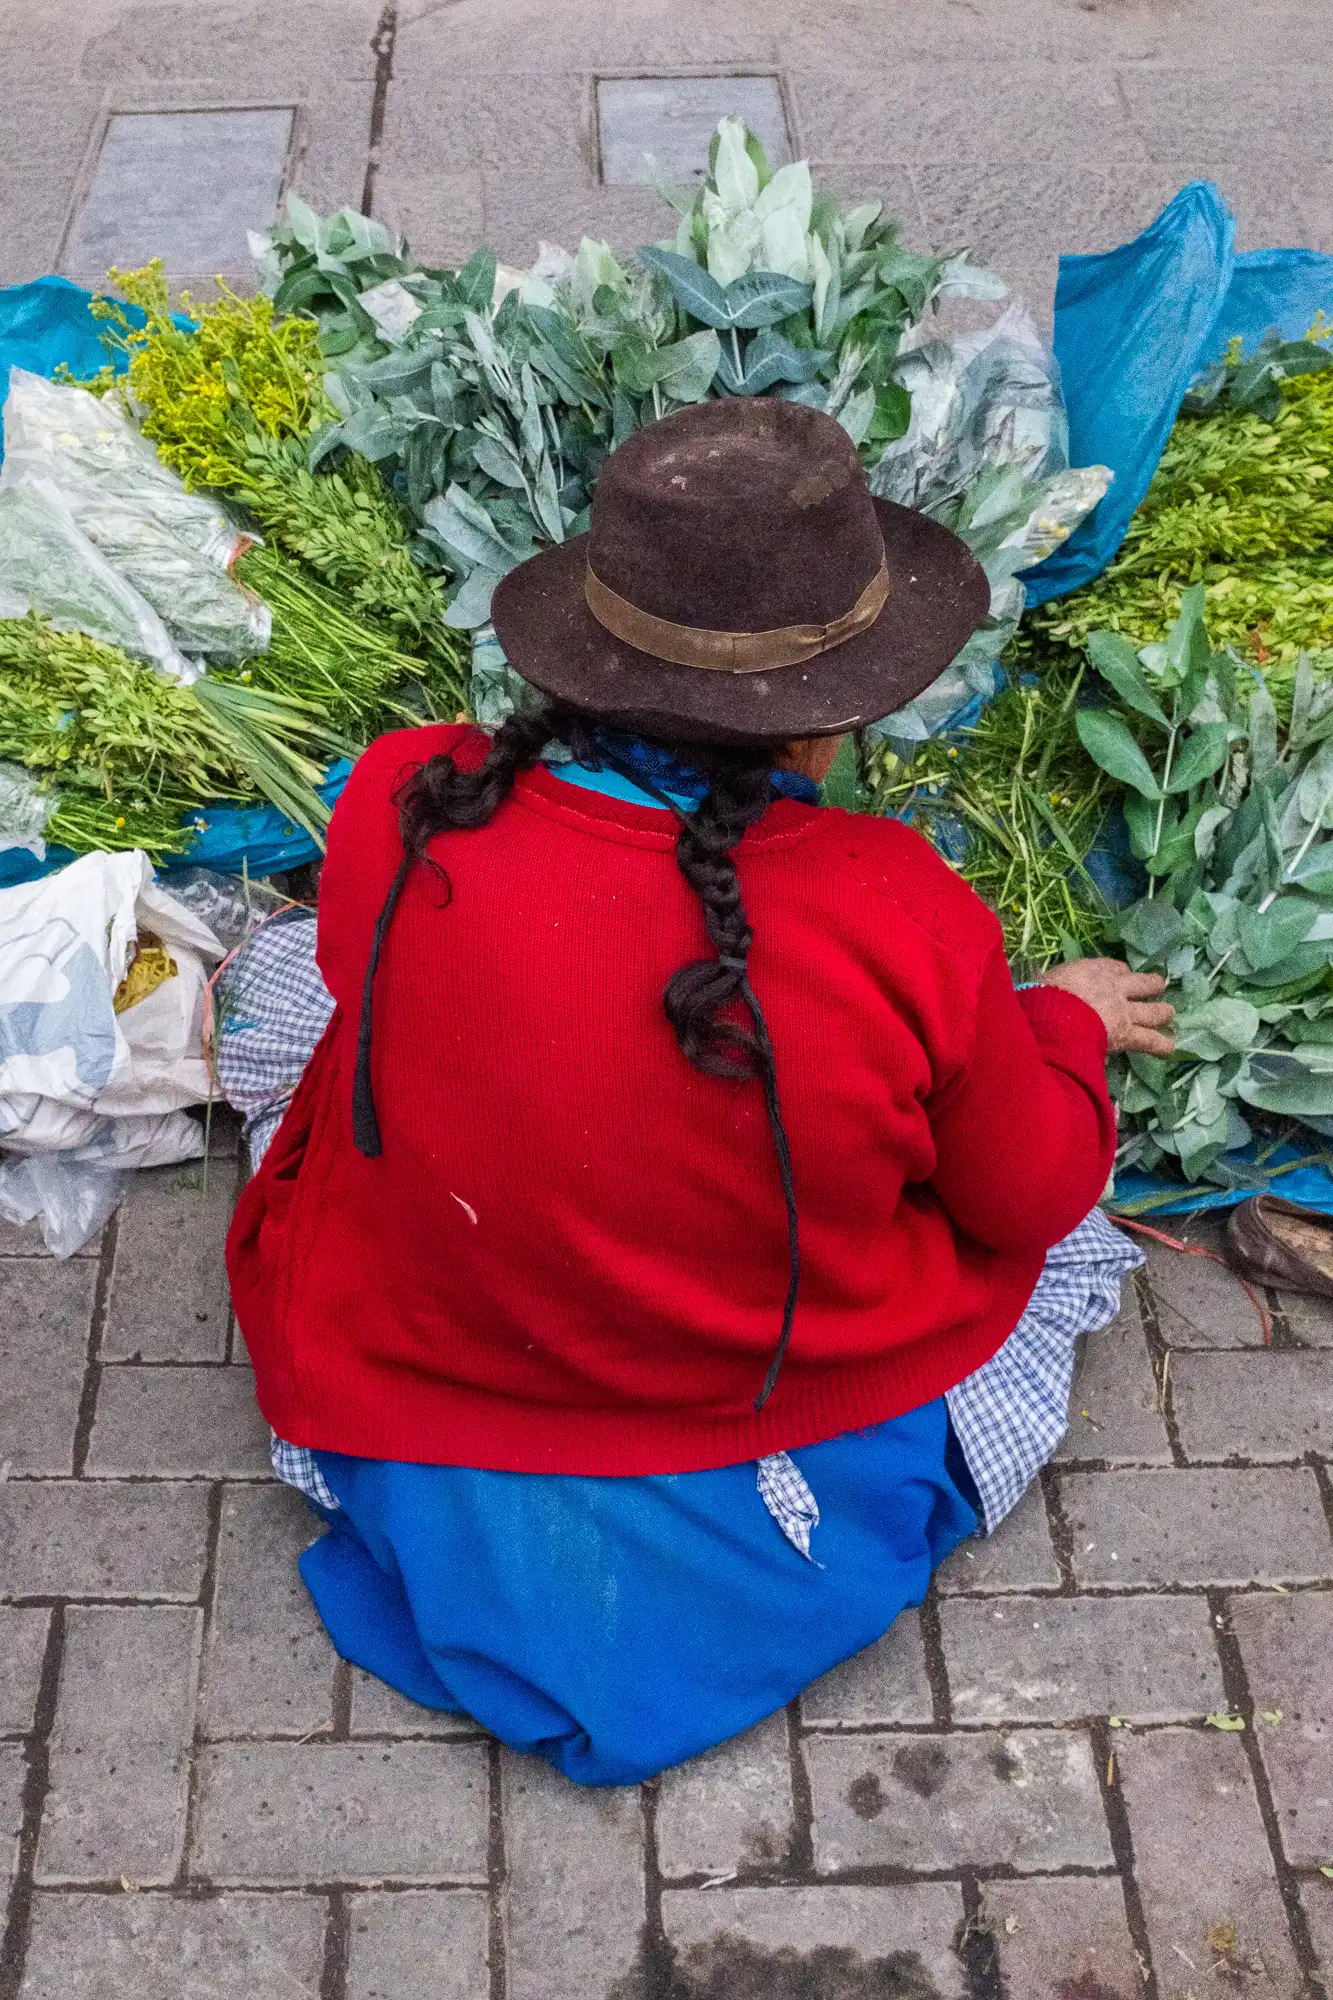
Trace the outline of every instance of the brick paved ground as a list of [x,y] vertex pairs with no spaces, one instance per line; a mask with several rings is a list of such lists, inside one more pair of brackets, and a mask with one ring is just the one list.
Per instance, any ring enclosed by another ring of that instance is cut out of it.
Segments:
[[[1165,1259],[1088,1358],[1069,1439],[1052,1474],[995,1538],[956,1555],[922,1613],[751,1736],[639,1792],[586,1794],[336,1663],[293,1570],[312,1525],[298,1500],[274,1486],[228,1315],[219,1252],[235,1161],[215,1160],[206,1193],[196,1171],[143,1177],[98,1251],[57,1267],[28,1235],[0,1237],[0,1870],[11,1874],[0,2000],[756,2000],[1168,2000],[1313,1996],[1333,1951],[1333,1598],[1330,1486],[1333,1316],[1293,1302],[1267,1354],[1243,1294],[1206,1262]],[[1195,174],[1217,178],[1237,212],[1242,244],[1333,245],[1333,106],[1325,0],[493,0],[0,0],[0,284],[59,268],[107,116],[152,108],[296,104],[291,183],[324,206],[370,197],[430,258],[449,259],[488,237],[511,260],[588,230],[629,246],[662,227],[646,190],[600,185],[593,108],[597,73],[776,73],[796,146],[838,192],[883,195],[916,241],[974,243],[1047,315],[1057,252],[1119,242]],[[1243,1733],[1207,1727],[1207,1714],[1241,1716]]]
[[947,1565],[923,1610],[750,1735],[637,1791],[585,1793],[458,1722],[430,1715],[334,1660],[293,1566],[317,1526],[296,1497],[272,1483],[243,1353],[230,1326],[219,1249],[238,1164],[224,1153],[209,1166],[143,1175],[98,1250],[57,1265],[27,1231],[0,1237],[0,1819],[13,1869],[0,1996],[25,2000],[747,2000],[1120,2000],[1317,1995],[1333,1967],[1333,1622],[1333,1315],[1292,1302],[1267,1353],[1245,1294],[1215,1265],[1160,1254],[1114,1328],[1091,1343],[1059,1463],[992,1542],[967,1544]]

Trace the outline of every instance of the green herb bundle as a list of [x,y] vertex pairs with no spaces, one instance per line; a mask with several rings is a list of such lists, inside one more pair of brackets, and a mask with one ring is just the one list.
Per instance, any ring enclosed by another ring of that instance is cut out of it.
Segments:
[[1298,656],[1333,648],[1333,369],[1323,348],[1308,344],[1317,368],[1267,379],[1273,400],[1258,409],[1228,397],[1207,400],[1208,415],[1182,415],[1171,435],[1155,477],[1113,564],[1088,587],[1031,614],[1030,629],[1052,656],[1081,646],[1091,632],[1104,627],[1144,641],[1160,638],[1179,613],[1184,592],[1196,582],[1203,585],[1210,630],[1216,643],[1233,647],[1263,669],[1283,709],[1289,704]]
[[144,847],[157,858],[185,850],[212,801],[253,797],[255,760],[262,762],[272,795],[299,821],[317,832],[329,815],[309,788],[324,774],[316,758],[338,747],[336,739],[305,709],[283,699],[205,679],[187,688],[161,678],[119,650],[77,633],[62,633],[31,616],[0,621],[0,757],[24,765],[55,799],[46,837],[77,850]]
[[111,273],[129,303],[145,315],[141,326],[115,301],[98,301],[108,343],[126,355],[129,399],[161,458],[193,488],[207,488],[246,508],[262,530],[346,599],[351,610],[388,623],[413,651],[428,650],[461,696],[465,681],[465,648],[444,622],[445,592],[413,559],[404,515],[371,465],[348,453],[334,473],[317,477],[307,467],[306,448],[312,432],[338,414],[326,398],[317,326],[304,314],[279,315],[268,298],[240,299],[223,287],[216,302],[183,301],[194,324],[183,328],[173,319],[160,263],[135,273]]
[[1109,811],[1112,789],[1088,761],[1077,736],[1074,715],[1084,669],[1062,674],[1014,676],[971,728],[923,744],[908,765],[883,746],[866,746],[867,810],[905,816],[925,834],[995,910],[1004,928],[1007,954],[1020,969],[1040,970],[1058,959],[1097,949],[1109,911],[1085,864]]
[[1333,836],[1333,682],[1319,682],[1307,657],[1295,666],[1290,721],[1284,733],[1264,677],[1230,650],[1213,651],[1204,627],[1205,587],[1187,589],[1179,617],[1163,641],[1139,648],[1110,630],[1091,634],[1087,653],[1102,682],[1107,704],[1076,711],[1076,730],[1091,760],[1125,789],[1125,814],[1134,853],[1148,874],[1148,892],[1105,926],[1134,966],[1164,973],[1178,1010],[1173,1058],[1116,1057],[1113,1085],[1129,1136],[1121,1163],[1151,1166],[1170,1155],[1188,1178],[1231,1176],[1225,1157],[1251,1137],[1245,1109],[1304,1121],[1333,1137]]

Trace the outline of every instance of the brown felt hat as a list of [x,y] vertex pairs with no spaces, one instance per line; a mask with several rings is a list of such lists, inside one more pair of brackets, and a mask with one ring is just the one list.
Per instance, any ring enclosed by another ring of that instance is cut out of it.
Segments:
[[589,533],[544,551],[506,575],[494,592],[493,624],[509,662],[523,678],[564,703],[640,733],[693,742],[768,742],[844,731],[892,713],[936,679],[987,615],[990,591],[984,572],[960,539],[923,515],[871,496],[856,449],[838,422],[804,406],[767,398],[734,398],[693,405],[631,436],[605,461],[593,503]]

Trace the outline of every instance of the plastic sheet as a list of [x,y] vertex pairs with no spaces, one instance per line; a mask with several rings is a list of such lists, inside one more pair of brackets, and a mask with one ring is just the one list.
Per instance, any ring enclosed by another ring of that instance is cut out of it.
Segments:
[[0,1218],[19,1226],[38,1221],[46,1250],[58,1258],[72,1257],[100,1232],[129,1187],[130,1175],[126,1170],[77,1162],[63,1154],[12,1159],[0,1165]]
[[180,652],[159,615],[82,532],[53,481],[31,478],[0,490],[0,591],[26,599],[31,608],[61,630],[82,632],[148,663],[165,678],[187,685],[199,677],[200,668]]
[[1235,254],[1235,223],[1218,189],[1211,182],[1191,182],[1140,237],[1106,254],[1062,256],[1055,299],[1054,346],[1064,388],[1072,462],[1107,464],[1115,474],[1114,485],[1093,516],[1055,554],[1024,576],[1031,604],[1063,595],[1092,580],[1113,558],[1151,481],[1189,382],[1238,335],[1248,351],[1274,326],[1289,340],[1304,337],[1319,310],[1333,310],[1333,257],[1305,249],[1273,249]]
[[28,371],[14,367],[3,409],[4,460],[0,467],[0,492],[48,480],[58,491],[76,526],[161,618],[181,652],[235,665],[267,648],[272,620],[266,606],[226,573],[246,539],[218,505],[190,493],[123,412],[114,395],[100,398],[80,388],[52,383]]

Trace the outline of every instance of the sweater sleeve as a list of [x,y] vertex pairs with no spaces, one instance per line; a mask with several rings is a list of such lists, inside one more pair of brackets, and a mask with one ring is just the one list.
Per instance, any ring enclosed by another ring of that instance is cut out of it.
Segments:
[[1096,1203],[1105,1187],[1114,1159],[1115,1117],[1105,1084],[1106,1033],[1096,1013],[1077,997],[1054,987],[1038,986],[1016,994],[1001,948],[992,952],[979,989],[974,1042],[968,1063],[927,1108],[937,1155],[932,1184],[953,1222],[966,1234],[993,1249],[1045,1251],[1068,1234]]

